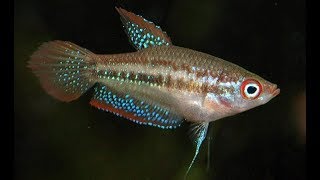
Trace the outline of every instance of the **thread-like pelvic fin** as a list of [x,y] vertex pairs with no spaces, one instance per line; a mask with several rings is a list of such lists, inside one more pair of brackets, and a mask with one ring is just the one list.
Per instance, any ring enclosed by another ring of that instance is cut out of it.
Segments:
[[185,180],[187,176],[198,154],[202,143],[206,136],[208,128],[209,122],[204,122],[202,123],[195,123],[191,125],[194,126],[190,129],[191,135],[192,140],[193,138],[193,143],[194,143],[196,147],[194,156],[192,160],[184,177]]

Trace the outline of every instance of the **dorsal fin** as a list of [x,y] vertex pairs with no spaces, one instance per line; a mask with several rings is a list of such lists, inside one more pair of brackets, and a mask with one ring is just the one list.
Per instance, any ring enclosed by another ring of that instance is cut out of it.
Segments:
[[138,15],[135,15],[134,13],[126,11],[125,9],[120,8],[115,7],[121,17],[120,18],[122,22],[125,29],[125,31],[128,36],[130,41],[134,47],[138,50],[152,46],[170,45],[172,44],[170,39],[166,33],[166,32],[162,31],[160,27]]
[[190,129],[191,137],[195,146],[196,146],[195,153],[193,158],[189,166],[184,178],[185,180],[187,176],[198,154],[202,143],[203,141],[206,137],[207,132],[209,124],[209,122],[203,122],[201,123],[193,123],[192,126],[194,126]]

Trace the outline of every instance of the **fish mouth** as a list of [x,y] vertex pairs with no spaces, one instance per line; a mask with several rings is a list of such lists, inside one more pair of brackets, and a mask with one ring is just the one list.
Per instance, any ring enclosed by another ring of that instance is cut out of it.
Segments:
[[272,93],[273,98],[274,97],[276,96],[280,93],[280,89],[279,87],[278,89],[276,84]]

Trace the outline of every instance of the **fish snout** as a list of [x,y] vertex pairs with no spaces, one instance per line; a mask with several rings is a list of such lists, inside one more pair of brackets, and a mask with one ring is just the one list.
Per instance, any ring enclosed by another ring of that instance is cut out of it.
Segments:
[[268,91],[273,97],[277,96],[280,92],[280,88],[278,88],[276,84],[272,84],[274,85],[269,86]]

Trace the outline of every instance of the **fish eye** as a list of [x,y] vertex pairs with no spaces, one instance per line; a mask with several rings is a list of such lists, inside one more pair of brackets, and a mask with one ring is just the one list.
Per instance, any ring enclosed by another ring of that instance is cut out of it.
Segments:
[[246,99],[254,99],[258,97],[261,94],[262,88],[261,84],[256,80],[252,79],[246,79],[241,85],[241,95]]

